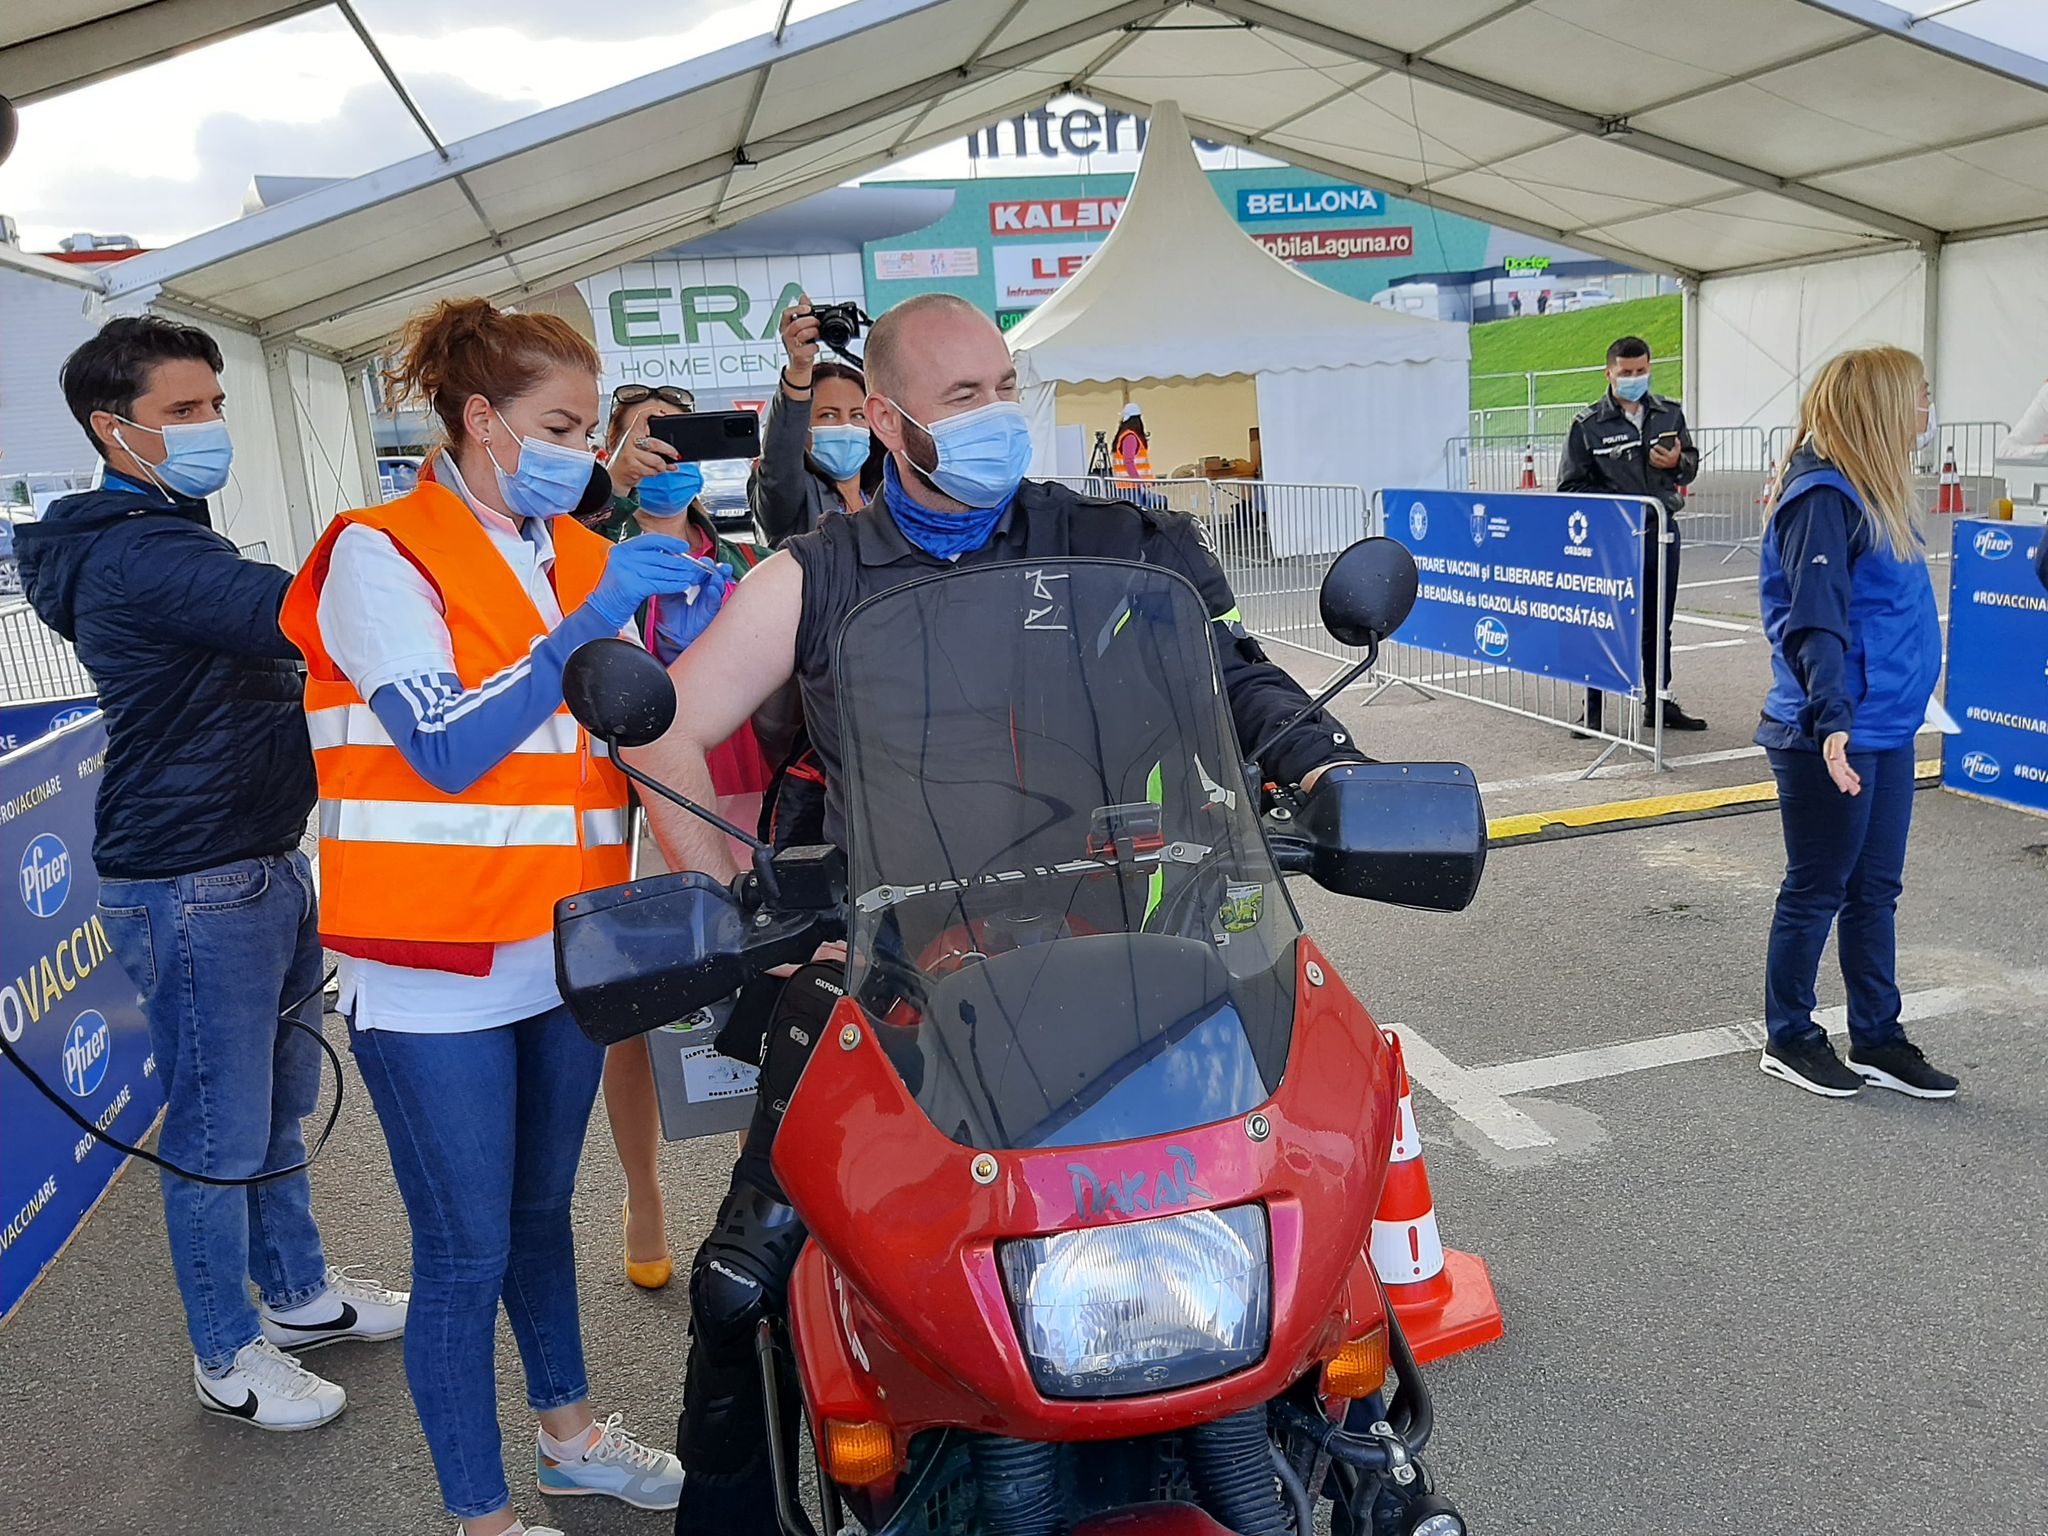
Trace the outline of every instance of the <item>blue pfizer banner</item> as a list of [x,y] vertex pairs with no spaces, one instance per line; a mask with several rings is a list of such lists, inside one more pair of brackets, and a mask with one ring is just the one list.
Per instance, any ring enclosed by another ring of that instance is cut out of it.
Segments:
[[1944,739],[1943,784],[1949,788],[2048,816],[2048,590],[2044,590],[2036,563],[2041,542],[2048,534],[2041,525],[1959,518],[1954,524],[1946,707],[1962,732]]
[[1419,595],[1414,611],[1393,637],[1398,642],[1620,694],[1641,695],[1641,542],[1645,506],[1636,500],[1563,494],[1391,489],[1382,492],[1386,533],[1410,548],[1420,571]]
[[0,756],[20,750],[49,732],[77,722],[94,712],[99,707],[91,697],[39,702],[0,704]]
[[[94,715],[0,758],[0,865],[9,886],[0,896],[0,1032],[31,1069],[91,1122],[133,1143],[147,1133],[162,1107],[160,1083],[135,987],[114,957],[98,912],[98,880],[91,861],[95,795],[108,744],[104,722]],[[126,1160],[54,1109],[8,1061],[0,1060],[0,1320],[11,1314],[100,1199]]]

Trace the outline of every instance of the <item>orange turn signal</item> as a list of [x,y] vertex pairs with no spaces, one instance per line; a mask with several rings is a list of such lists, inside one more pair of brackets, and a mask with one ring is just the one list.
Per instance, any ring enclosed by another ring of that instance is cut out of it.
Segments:
[[1345,1345],[1338,1355],[1326,1364],[1324,1380],[1326,1392],[1332,1396],[1350,1399],[1363,1399],[1383,1389],[1389,1366],[1387,1331],[1382,1324],[1364,1336]]
[[828,1419],[824,1423],[823,1450],[826,1469],[835,1481],[848,1486],[864,1486],[883,1480],[896,1470],[894,1438],[887,1426],[875,1422]]

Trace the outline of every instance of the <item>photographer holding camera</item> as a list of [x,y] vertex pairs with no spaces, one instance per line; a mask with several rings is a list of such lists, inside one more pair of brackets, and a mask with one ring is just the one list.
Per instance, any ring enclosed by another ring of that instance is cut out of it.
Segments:
[[842,354],[858,334],[860,315],[854,304],[829,305],[815,312],[807,296],[799,296],[798,304],[783,314],[779,331],[788,359],[763,426],[761,455],[748,485],[749,502],[762,537],[772,546],[816,527],[824,515],[859,511],[880,484],[883,455],[868,432],[865,407],[866,386],[861,370],[847,363],[817,360],[821,338]]

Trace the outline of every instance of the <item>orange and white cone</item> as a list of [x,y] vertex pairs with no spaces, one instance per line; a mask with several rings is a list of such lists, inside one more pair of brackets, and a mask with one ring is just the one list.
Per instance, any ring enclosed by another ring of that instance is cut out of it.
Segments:
[[1504,1322],[1484,1260],[1442,1245],[1413,1110],[1412,1091],[1398,1037],[1383,1030],[1393,1056],[1399,1094],[1398,1123],[1384,1187],[1369,1242],[1369,1255],[1418,1363],[1424,1363],[1504,1336]]
[[1525,458],[1520,481],[1519,490],[1535,490],[1539,488],[1536,474],[1533,447],[1527,447],[1525,451]]
[[1938,514],[1961,515],[1965,509],[1959,473],[1951,450],[1947,456],[1940,474],[1938,503],[1934,510]]

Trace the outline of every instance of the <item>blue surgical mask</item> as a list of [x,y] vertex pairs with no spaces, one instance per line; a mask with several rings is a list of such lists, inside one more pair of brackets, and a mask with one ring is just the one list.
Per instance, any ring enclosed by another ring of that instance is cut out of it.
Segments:
[[[589,489],[595,456],[593,452],[521,436],[518,468],[508,475],[487,442],[483,445],[496,471],[498,487],[506,509],[516,516],[549,519],[575,510]],[[496,410],[499,422],[510,432],[510,426]]]
[[652,516],[667,517],[686,511],[702,489],[704,477],[701,465],[693,462],[681,464],[666,472],[643,479],[637,487],[638,509]]
[[1648,374],[1614,378],[1611,387],[1618,398],[1632,402],[1640,402],[1649,393],[1650,379]]
[[811,434],[811,453],[821,467],[836,481],[846,481],[858,474],[871,451],[872,440],[866,425],[831,425],[813,428]]
[[1029,417],[1018,403],[999,400],[926,426],[904,412],[905,419],[928,433],[936,447],[937,467],[924,473],[939,490],[966,506],[978,509],[999,508],[1007,503],[1015,493],[1034,455]]
[[167,449],[164,461],[151,466],[127,444],[119,427],[114,430],[114,439],[136,459],[137,465],[167,493],[203,500],[219,491],[228,483],[234,451],[225,419],[153,428],[120,417],[124,425],[161,436]]

